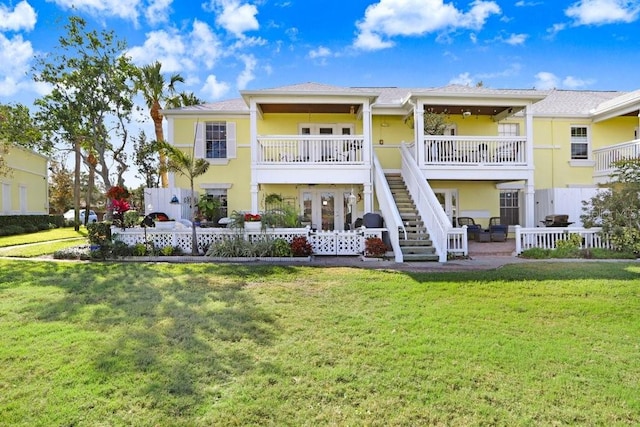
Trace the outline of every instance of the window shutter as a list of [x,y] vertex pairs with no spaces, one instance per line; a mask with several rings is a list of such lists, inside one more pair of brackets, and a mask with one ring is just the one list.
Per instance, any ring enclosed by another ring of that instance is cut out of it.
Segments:
[[205,124],[203,123],[197,122],[194,127],[195,136],[194,157],[197,158],[205,158]]
[[227,158],[237,158],[236,151],[236,122],[226,122],[226,128]]

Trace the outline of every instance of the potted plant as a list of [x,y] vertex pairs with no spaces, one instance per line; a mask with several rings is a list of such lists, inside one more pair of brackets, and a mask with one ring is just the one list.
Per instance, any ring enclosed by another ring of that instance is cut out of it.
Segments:
[[197,203],[198,210],[199,216],[208,221],[216,221],[220,215],[220,209],[221,205],[220,200],[214,197],[211,197],[206,194],[202,194]]
[[262,216],[259,214],[244,213],[244,229],[247,231],[257,231],[261,230],[262,226]]

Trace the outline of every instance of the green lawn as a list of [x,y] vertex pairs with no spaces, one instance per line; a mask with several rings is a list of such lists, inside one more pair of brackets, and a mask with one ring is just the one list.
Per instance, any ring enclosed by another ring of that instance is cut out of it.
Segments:
[[26,261],[0,261],[0,425],[6,426],[244,426],[369,425],[373,426],[474,425],[640,425],[640,265],[636,263],[537,263],[510,265],[493,271],[421,274],[363,269],[201,264],[89,263]]
[[47,230],[33,233],[0,237],[0,247],[38,243],[49,242],[54,240],[86,238],[87,234],[87,231],[85,227],[80,227],[80,231],[76,232],[73,227],[68,227],[66,228],[60,228]]

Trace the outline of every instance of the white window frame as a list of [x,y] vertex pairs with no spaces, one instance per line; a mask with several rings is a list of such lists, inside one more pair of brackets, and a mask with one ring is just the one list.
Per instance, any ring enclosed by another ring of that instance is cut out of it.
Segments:
[[498,136],[520,136],[520,128],[519,123],[498,123]]
[[[591,167],[594,165],[594,161],[592,160],[591,147],[591,133],[590,126],[585,124],[571,124],[570,127],[570,131],[569,135],[570,141],[570,146],[569,144],[570,152],[569,161],[571,166],[578,166]],[[587,158],[573,158],[572,153],[572,149],[574,144],[586,144]],[[586,137],[572,137],[573,129],[582,128],[586,129]]]
[[[355,135],[355,124],[351,123],[299,123],[298,128],[299,134],[303,135],[307,134],[312,135],[320,135],[320,128],[332,128],[332,134],[337,136],[342,135]],[[348,134],[343,133],[344,129],[350,129]],[[308,129],[310,133],[305,133],[302,129]]]
[[[195,125],[195,132],[196,136],[195,141],[195,157],[205,159],[211,164],[219,164],[223,165],[227,164],[229,160],[237,157],[236,123],[222,120],[209,120],[209,121],[197,123]],[[226,158],[220,158],[206,157],[206,126],[210,123],[224,123],[226,127]]]

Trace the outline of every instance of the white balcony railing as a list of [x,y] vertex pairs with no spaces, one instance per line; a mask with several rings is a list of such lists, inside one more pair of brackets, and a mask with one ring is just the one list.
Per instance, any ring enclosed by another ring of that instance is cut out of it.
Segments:
[[595,162],[594,171],[594,176],[601,177],[606,176],[610,176],[615,170],[613,163],[620,160],[629,159],[640,158],[640,139],[631,141],[602,148],[593,151],[593,157]]
[[526,166],[527,162],[526,147],[526,137],[472,136],[425,135],[419,158],[420,166],[427,165],[436,165],[440,164],[464,166],[468,165],[517,166]]
[[281,164],[300,163],[323,164],[364,164],[367,158],[363,135],[343,135],[339,136],[325,135],[270,135],[268,136],[258,136],[256,162],[260,164]]

